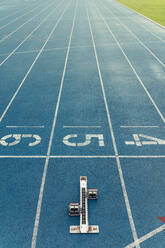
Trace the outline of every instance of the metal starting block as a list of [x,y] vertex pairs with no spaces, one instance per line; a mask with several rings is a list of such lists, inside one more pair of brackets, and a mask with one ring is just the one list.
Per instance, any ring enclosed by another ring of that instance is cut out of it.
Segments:
[[98,190],[96,189],[87,189],[87,177],[83,176],[81,176],[80,179],[80,203],[73,202],[69,204],[69,215],[72,216],[80,216],[80,226],[70,226],[70,233],[74,234],[77,233],[84,233],[82,234],[89,233],[99,233],[99,226],[95,225],[88,225],[88,199],[92,199],[93,200],[98,198]]

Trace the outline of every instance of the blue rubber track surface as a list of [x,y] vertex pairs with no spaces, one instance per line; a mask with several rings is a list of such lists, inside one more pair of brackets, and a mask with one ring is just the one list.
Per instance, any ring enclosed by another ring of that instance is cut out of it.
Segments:
[[[165,224],[157,218],[165,216],[165,199],[164,195],[165,181],[165,74],[165,32],[164,28],[113,0],[61,0],[0,0],[0,247],[5,248],[109,248],[161,248],[165,246]],[[68,216],[68,208],[69,202],[79,202],[79,182],[80,176],[88,176],[88,188],[97,188],[99,192],[98,201],[89,201],[89,225],[99,225],[100,234],[69,234],[70,225],[79,225],[79,218]]]

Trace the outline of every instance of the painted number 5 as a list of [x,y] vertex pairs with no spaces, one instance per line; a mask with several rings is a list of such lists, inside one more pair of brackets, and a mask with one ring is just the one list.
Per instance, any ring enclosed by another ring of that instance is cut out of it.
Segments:
[[[80,147],[87,146],[91,143],[93,138],[97,139],[99,147],[100,146],[104,146],[104,139],[103,134],[86,134],[85,137],[85,141],[81,142],[77,143],[79,142],[75,142],[75,139],[79,136],[76,134],[71,134],[69,135],[68,135],[63,138],[63,142],[65,145],[74,147],[78,146]],[[72,140],[73,138],[73,142]]]

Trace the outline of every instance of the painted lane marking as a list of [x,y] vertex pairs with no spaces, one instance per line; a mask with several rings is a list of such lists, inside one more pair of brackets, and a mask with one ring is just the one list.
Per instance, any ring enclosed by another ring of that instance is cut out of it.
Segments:
[[[115,150],[116,160],[117,166],[121,184],[122,189],[126,207],[129,221],[133,237],[134,241],[138,240],[138,238],[134,222],[130,205],[127,192],[125,183],[121,166],[119,156],[116,142],[112,124],[111,117],[107,101],[104,87],[102,75],[98,58],[96,47],[92,30],[92,28],[88,12],[88,8],[87,10],[87,14],[88,20],[91,36],[92,41],[94,50],[95,57],[96,59],[96,63],[98,71],[101,87],[104,100],[105,107],[107,114],[108,122],[113,144],[114,152]],[[137,243],[136,248],[140,248],[139,243],[138,245]]]
[[105,24],[110,33],[121,51],[127,62],[131,68],[139,82],[143,88],[145,92],[149,98],[151,102],[155,108],[161,119],[162,119],[163,123],[165,123],[165,119],[163,115],[159,109],[157,105],[150,94],[143,82],[139,75],[138,74],[135,69],[128,57],[124,51],[121,45],[112,31],[107,23],[105,19],[98,8],[96,7],[100,16]]
[[103,134],[86,134],[85,137],[85,141],[81,143],[77,143],[69,141],[69,140],[73,138],[77,138],[79,136],[76,134],[72,134],[68,135],[63,138],[63,142],[65,145],[74,147],[79,146],[79,147],[88,146],[91,142],[93,137],[94,138],[98,139],[98,142],[99,146],[104,146],[104,139]]
[[[77,158],[81,158],[85,159],[92,158],[92,159],[94,158],[99,159],[97,158],[104,159],[116,159],[117,156],[115,155],[49,155],[51,156],[43,155],[0,155],[0,158],[45,158],[49,157],[50,159],[52,158],[56,159],[63,158],[73,158],[73,159]],[[157,159],[161,158],[165,159],[165,155],[120,155],[117,157],[121,158],[132,159],[146,159],[150,158]]]
[[44,128],[46,126],[6,126],[6,128]]
[[23,159],[24,158],[29,159],[40,158],[38,159],[44,158],[45,160],[46,156],[47,155],[29,155],[31,156],[27,155],[10,155],[4,156],[6,155],[1,155],[0,158],[4,158],[2,159],[7,158],[7,159],[10,158],[16,158],[20,159],[19,158]]
[[[41,137],[39,135],[35,134],[8,134],[10,135],[6,135],[0,139],[0,144],[3,146],[14,146],[20,143],[22,138],[33,138],[35,141],[29,143],[28,146],[32,146],[30,147],[38,145],[41,141]],[[8,139],[13,139],[15,140],[11,142],[7,142]]]
[[63,128],[101,128],[101,126],[63,126]]
[[135,158],[137,159],[148,158],[146,159],[151,158],[157,158],[155,159],[161,158],[165,158],[165,155],[119,155],[120,158],[129,158],[127,159],[131,158]]
[[[125,141],[125,144],[128,145],[134,145],[138,146],[147,145],[165,145],[165,140],[161,139],[146,135],[142,134],[134,134],[132,135],[134,140],[135,141]],[[144,141],[140,141],[140,138],[147,139]]]
[[[20,134],[10,134],[8,135],[7,135],[1,138],[0,140],[0,144],[3,146],[13,146],[18,144],[19,142],[20,144],[21,136]],[[11,138],[14,138],[15,140],[15,141],[8,143],[6,140]]]
[[[67,50],[67,47],[56,47],[52,48],[49,49],[49,48],[44,49],[44,52],[46,52],[60,50]],[[22,51],[15,52],[15,54],[22,54],[35,53],[39,52],[39,49],[34,49],[36,50],[30,50],[24,51],[26,50]],[[88,48],[92,48],[92,46],[88,45],[90,46],[71,46],[70,50],[71,49],[75,49]],[[109,44],[106,44],[102,45],[98,45],[95,47],[111,47],[111,45]],[[0,56],[5,56],[11,54],[9,53],[0,53]],[[127,43],[125,42],[121,42],[121,44]]]
[[[40,218],[41,209],[43,197],[44,190],[46,177],[47,173],[48,166],[50,157],[49,158],[50,154],[53,140],[53,138],[55,131],[56,124],[59,107],[60,103],[61,97],[64,81],[67,64],[69,55],[72,36],[75,24],[76,17],[78,4],[78,1],[76,1],[76,5],[75,7],[73,20],[71,30],[69,39],[68,44],[64,66],[64,67],[60,84],[60,87],[57,102],[53,120],[51,132],[49,142],[47,153],[47,156],[45,162],[40,189],[40,191],[37,205],[37,209],[36,213],[32,239],[31,248],[36,248],[36,244],[37,240],[38,230]],[[55,26],[57,26],[57,24],[62,18],[64,14],[68,8],[71,3],[71,1],[65,8],[63,12],[60,17]],[[52,29],[55,30],[55,29],[56,28]]]
[[160,128],[160,126],[120,126],[120,128]]

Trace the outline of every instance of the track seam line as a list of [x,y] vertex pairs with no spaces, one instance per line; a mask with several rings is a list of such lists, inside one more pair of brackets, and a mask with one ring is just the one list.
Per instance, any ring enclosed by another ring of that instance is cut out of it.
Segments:
[[131,68],[139,82],[143,88],[149,98],[151,102],[155,108],[160,117],[163,122],[164,123],[165,123],[165,119],[163,115],[159,109],[157,105],[150,94],[140,77],[136,71],[134,67],[130,61],[128,57],[121,46],[119,42],[114,34],[111,30],[105,19],[102,15],[100,11],[99,11],[97,7],[96,7],[99,12],[98,12],[101,17],[103,20],[107,28],[111,34],[113,38],[116,42],[121,51],[127,62]]
[[[101,70],[100,71],[100,66],[97,53],[94,39],[92,29],[90,20],[88,12],[88,8],[87,11],[87,13],[89,26],[92,40],[94,50],[96,61],[99,77],[103,95],[105,107],[106,109],[109,127],[112,139],[114,151],[115,151],[117,165],[120,179],[123,193],[124,198],[128,215],[129,223],[130,221],[130,225],[132,232],[132,234],[135,242],[136,241],[138,240],[137,232],[136,231],[134,222],[131,210],[127,192],[126,189],[126,187],[123,175],[119,157],[116,142],[112,125],[111,117],[107,101],[104,87]],[[135,247],[140,248],[139,244],[138,243]]]
[[[21,42],[6,58],[0,63],[0,66],[2,66],[15,52],[26,40],[28,40],[31,35],[49,18],[49,16],[51,16],[54,12],[62,3],[60,2],[53,10],[49,12],[49,14],[38,24],[40,25],[36,25],[38,26],[34,28],[32,32],[29,32],[31,33],[27,35],[26,38],[22,41]],[[49,6],[49,7],[53,5],[52,4],[50,5]]]
[[31,248],[35,248],[36,246],[37,237],[39,224],[40,219],[40,215],[42,203],[43,196],[45,183],[47,172],[49,160],[49,158],[51,150],[53,138],[55,130],[56,123],[58,111],[60,103],[62,90],[63,86],[66,68],[69,55],[71,40],[72,40],[72,36],[75,23],[76,15],[77,11],[77,7],[78,5],[76,0],[76,5],[75,7],[74,14],[71,31],[69,40],[68,44],[68,48],[66,54],[66,55],[63,72],[61,81],[60,86],[57,102],[53,120],[51,132],[49,142],[46,160],[45,161],[44,169],[42,179],[39,196],[37,207],[35,222],[33,232],[33,234]]
[[[35,50],[31,50],[23,51],[15,52],[15,54],[22,54],[31,53],[35,53],[39,51],[39,48],[37,51],[37,49]],[[44,49],[44,52],[47,52],[57,50],[63,50],[68,48],[66,47],[53,47],[55,48],[48,49]],[[76,49],[87,48],[91,48],[91,46],[72,46],[71,49]],[[114,45],[112,44],[108,43],[110,44],[100,45],[96,45],[96,47],[111,47]],[[0,56],[6,56],[10,54],[11,53],[0,53]],[[120,44],[124,44],[127,43],[128,45],[128,42],[120,42]],[[136,42],[129,42],[130,45],[130,43],[133,44]],[[155,42],[153,43],[157,43],[159,42]],[[159,74],[159,72],[156,73]]]

